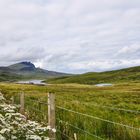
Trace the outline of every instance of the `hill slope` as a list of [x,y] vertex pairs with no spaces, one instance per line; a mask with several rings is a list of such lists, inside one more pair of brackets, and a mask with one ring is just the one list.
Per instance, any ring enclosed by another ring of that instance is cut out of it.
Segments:
[[43,69],[34,67],[36,66],[30,62],[22,62],[20,63],[14,64],[7,67],[0,67],[0,81],[13,81],[21,79],[44,79],[57,77],[69,75],[69,74],[62,73],[58,72],[50,71]]
[[47,80],[47,82],[52,83],[71,83],[88,84],[94,84],[108,82],[113,82],[111,83],[117,82],[136,81],[140,81],[140,66],[136,67],[128,68],[124,69],[111,71],[105,72],[95,72],[87,73],[79,75],[76,75],[68,77],[67,76],[58,78],[51,79]]

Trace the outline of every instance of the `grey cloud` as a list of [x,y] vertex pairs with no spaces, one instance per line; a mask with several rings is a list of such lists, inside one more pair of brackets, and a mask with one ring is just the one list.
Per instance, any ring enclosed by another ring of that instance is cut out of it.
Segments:
[[106,71],[119,69],[128,67],[140,65],[140,59],[130,60],[120,59],[122,60],[100,60],[92,61],[88,61],[80,62],[82,63],[76,62],[68,65],[70,66],[67,66],[71,68],[70,71],[71,72],[73,72],[73,68],[77,73],[82,73],[92,71],[98,72],[102,71]]
[[30,61],[34,62],[39,59],[44,57],[46,55],[43,48],[39,48],[29,47],[30,48],[26,47],[24,48],[20,47],[20,48],[13,47],[11,52],[11,49],[7,49],[3,48],[1,49],[1,53],[3,53],[3,55],[0,55],[0,60],[5,60],[10,64],[22,61]]
[[140,8],[140,1],[138,0],[100,0],[36,0],[12,0],[0,0],[0,59],[1,60],[0,65],[5,65],[20,61],[26,60],[35,62],[36,65],[51,70],[55,70],[72,72],[101,71],[110,69],[114,69],[136,65],[139,65],[140,54],[139,53],[139,48],[134,44],[140,44]]
[[129,60],[130,59],[136,59],[140,58],[140,44],[134,43],[136,44],[133,44],[129,46],[122,47],[116,54],[117,57],[126,58]]

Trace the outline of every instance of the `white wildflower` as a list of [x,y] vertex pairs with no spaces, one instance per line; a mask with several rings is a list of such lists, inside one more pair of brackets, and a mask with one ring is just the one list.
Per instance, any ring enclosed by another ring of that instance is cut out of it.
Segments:
[[6,132],[10,132],[10,129],[6,128],[5,128],[1,130],[0,133],[1,134],[5,134]]
[[[28,140],[41,140],[41,139],[45,140],[49,140],[50,139],[46,137],[46,132],[48,129],[51,130],[51,128],[50,126],[46,127],[44,127],[40,124],[34,121],[26,120],[26,117],[23,115],[19,113],[16,113],[17,109],[17,107],[15,106],[6,104],[5,101],[1,102],[1,100],[0,101],[0,135],[0,140],[6,140],[10,138],[11,140],[15,140],[21,138]],[[0,99],[1,99],[4,100],[4,99],[3,95],[0,92]],[[53,131],[55,132],[56,130],[54,129]]]
[[17,137],[12,135],[11,138],[13,140],[17,140]]
[[0,100],[1,102],[6,100],[4,99],[6,98],[4,98],[2,93],[0,91]]
[[54,128],[51,130],[55,133],[56,133],[56,129]]
[[50,130],[51,130],[51,126],[47,126],[47,129]]
[[7,139],[0,134],[0,140],[5,140]]
[[43,140],[51,140],[47,137],[43,137]]
[[26,135],[26,140],[32,140],[30,139],[35,140],[41,140],[42,138],[40,136],[36,135]]

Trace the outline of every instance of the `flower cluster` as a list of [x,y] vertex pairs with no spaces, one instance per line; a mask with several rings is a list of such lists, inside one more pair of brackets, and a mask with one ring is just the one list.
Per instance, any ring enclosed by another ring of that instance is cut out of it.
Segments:
[[23,115],[17,112],[17,107],[13,105],[9,105],[5,103],[5,99],[1,93],[0,94],[0,140],[18,140],[16,139],[25,140],[49,140],[48,136],[47,138],[49,127],[45,127],[38,123],[34,121],[26,120],[26,117]]

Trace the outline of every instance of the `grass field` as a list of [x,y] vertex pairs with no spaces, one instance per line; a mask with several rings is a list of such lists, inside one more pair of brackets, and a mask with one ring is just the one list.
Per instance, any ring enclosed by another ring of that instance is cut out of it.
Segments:
[[[72,137],[74,133],[77,133],[79,140],[89,140],[100,139],[89,135],[92,134],[104,139],[109,140],[140,140],[140,130],[134,130],[140,127],[140,82],[131,82],[129,83],[117,83],[113,86],[109,87],[98,87],[90,85],[72,84],[57,84],[45,86],[28,85],[24,85],[4,83],[0,83],[0,90],[9,100],[12,95],[18,96],[18,93],[23,92],[27,95],[29,100],[28,103],[28,111],[30,107],[38,108],[38,104],[37,104],[29,99],[39,100],[47,102],[47,93],[52,92],[56,94],[56,106],[60,106],[78,112],[90,115],[95,117],[94,119],[89,117],[80,115],[72,112],[69,112],[60,108],[56,108],[57,121],[58,129],[64,133],[58,136],[60,140],[65,140],[69,139],[65,135]],[[36,112],[31,109],[29,115],[34,116],[38,120],[46,120],[45,116],[47,108],[42,106],[38,109],[44,113]],[[113,122],[122,124],[134,127],[134,129],[132,128],[123,127],[123,126],[96,119],[98,117],[105,120],[109,120]],[[88,131],[90,134],[86,133],[82,131]],[[124,108],[126,110],[120,110]]]

